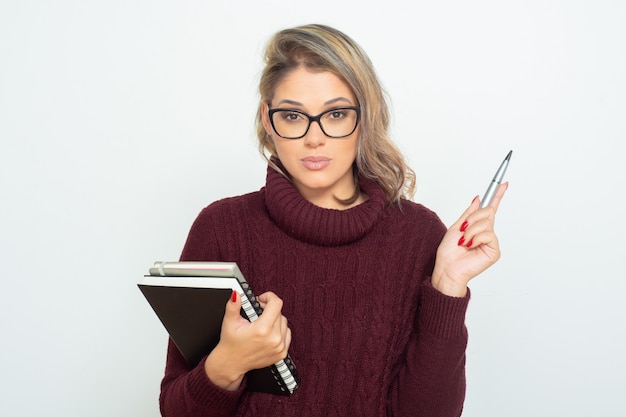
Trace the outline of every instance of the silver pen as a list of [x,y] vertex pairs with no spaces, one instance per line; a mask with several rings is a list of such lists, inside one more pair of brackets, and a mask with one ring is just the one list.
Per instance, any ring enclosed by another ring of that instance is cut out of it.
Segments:
[[503,179],[505,173],[509,164],[512,153],[511,149],[500,166],[488,188],[483,197],[480,206],[481,209],[490,205],[495,195],[496,190],[501,183]]

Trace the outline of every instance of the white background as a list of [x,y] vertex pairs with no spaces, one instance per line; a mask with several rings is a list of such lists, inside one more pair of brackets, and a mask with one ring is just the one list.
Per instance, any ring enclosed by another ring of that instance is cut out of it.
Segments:
[[165,359],[166,334],[135,285],[153,261],[178,258],[191,223],[201,208],[215,199],[256,190],[264,183],[265,167],[256,150],[253,128],[262,48],[271,33],[288,26],[313,22],[333,25],[356,39],[370,55],[393,102],[393,135],[419,176],[415,200],[428,205],[449,225],[478,193],[482,195],[498,164],[511,148],[514,152],[507,177],[511,184],[496,225],[504,252],[501,261],[472,283],[473,298],[469,308],[468,387],[465,416],[614,416],[623,413],[626,332],[625,273],[626,244],[623,147],[626,136],[626,3],[618,0],[524,0],[337,2],[232,1],[227,4],[204,1],[5,1],[0,4],[0,265],[0,416],[158,416],[157,397]]

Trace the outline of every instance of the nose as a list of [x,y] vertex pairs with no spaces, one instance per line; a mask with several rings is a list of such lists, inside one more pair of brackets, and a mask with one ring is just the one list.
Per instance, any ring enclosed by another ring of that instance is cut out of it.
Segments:
[[307,133],[304,137],[304,141],[305,145],[314,148],[325,144],[326,140],[326,136],[323,131],[322,131],[318,121],[312,121]]

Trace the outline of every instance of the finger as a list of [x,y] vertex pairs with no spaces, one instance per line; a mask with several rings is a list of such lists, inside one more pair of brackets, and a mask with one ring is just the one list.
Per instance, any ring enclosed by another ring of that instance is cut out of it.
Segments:
[[282,335],[284,339],[289,330],[288,321],[286,317],[282,316],[281,315],[280,325],[280,329],[281,335]]
[[288,326],[288,322],[286,318],[283,316],[281,316],[280,323],[280,332],[282,344],[283,349],[282,350],[284,353],[288,347],[287,339],[287,335],[290,334],[290,330]]
[[261,301],[263,302],[263,313],[260,317],[269,325],[273,326],[276,320],[280,320],[283,303],[282,299],[272,292],[266,292],[257,297]]
[[[462,234],[458,242],[459,246],[475,247],[479,242],[475,239],[476,235],[483,233],[487,231],[493,232],[493,225],[492,216],[482,217],[476,218],[477,214],[472,213],[466,222],[464,222],[461,228]],[[483,208],[482,210],[475,212],[484,216],[485,211]],[[490,207],[487,212],[493,211]]]
[[493,199],[490,205],[492,207],[497,211],[497,210],[502,199],[504,195],[508,188],[509,183],[505,181],[505,183],[500,184],[497,189]]
[[270,291],[263,293],[256,297],[258,302],[264,310],[265,310],[268,300],[271,300],[278,297],[277,296],[276,294]]
[[289,328],[287,319],[283,316],[281,316],[280,323],[280,342],[279,349],[280,349],[277,353],[279,357],[278,360],[283,359],[286,357],[291,341],[291,329]]
[[494,212],[492,208],[488,208],[487,210],[483,209],[471,214],[467,219],[467,224],[464,229],[464,235],[471,238],[475,234],[479,233],[485,230],[493,230],[494,226]]
[[[461,229],[462,225],[464,225],[466,221],[468,216],[479,208],[480,203],[480,199],[476,196],[468,207],[458,219],[451,227],[453,229]],[[463,228],[462,232],[465,229]],[[467,227],[466,225],[463,227]]]
[[508,182],[499,185],[494,194],[491,204],[483,208],[478,209],[469,213],[467,217],[460,227],[461,232],[465,232],[470,226],[486,219],[490,221],[492,228],[494,222],[497,209],[508,187]]
[[286,328],[285,334],[275,335],[275,341],[272,354],[273,356],[272,362],[276,362],[283,359],[287,356],[290,345],[292,340],[291,331],[289,328]]
[[229,299],[226,304],[225,311],[224,320],[231,319],[236,319],[241,318],[240,312],[241,308],[241,295],[235,290],[233,290]]
[[257,296],[258,301],[262,302],[263,303],[267,303],[270,299],[279,297],[276,294],[271,291],[267,291]]
[[285,336],[285,345],[283,353],[283,359],[287,356],[288,352],[291,342],[292,338],[291,331],[288,327]]
[[499,250],[499,243],[496,234],[491,230],[485,230],[468,237],[460,246],[464,246],[469,249],[474,249],[478,248],[482,246],[487,247],[496,252],[500,251]]

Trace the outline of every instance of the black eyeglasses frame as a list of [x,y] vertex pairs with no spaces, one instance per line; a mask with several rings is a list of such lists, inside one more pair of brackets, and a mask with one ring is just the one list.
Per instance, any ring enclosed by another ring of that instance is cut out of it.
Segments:
[[[360,122],[361,110],[360,106],[341,106],[343,107],[338,107],[327,110],[315,116],[312,116],[302,111],[288,108],[280,108],[268,109],[269,120],[274,131],[281,138],[294,140],[303,138],[307,134],[312,122],[317,122],[320,129],[327,137],[335,139],[345,138],[353,134]],[[322,116],[330,112],[341,110],[345,110],[347,109],[356,111],[356,119],[354,127],[351,132],[345,135],[337,136],[332,136],[326,133],[320,121]],[[308,124],[306,130],[301,136],[295,137],[290,137],[284,136],[279,133],[274,125],[273,114],[281,111],[285,111],[297,113],[305,116],[308,120]]]

